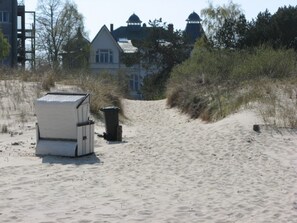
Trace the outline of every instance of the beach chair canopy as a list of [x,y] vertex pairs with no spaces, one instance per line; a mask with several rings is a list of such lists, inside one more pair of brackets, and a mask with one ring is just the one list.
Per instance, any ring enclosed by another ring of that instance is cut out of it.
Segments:
[[39,132],[40,138],[55,139],[66,139],[73,140],[77,138],[77,131],[76,127],[78,123],[83,123],[88,121],[89,115],[89,94],[79,94],[57,93],[48,93],[48,94],[36,100],[35,105],[35,109],[38,122],[39,126]]

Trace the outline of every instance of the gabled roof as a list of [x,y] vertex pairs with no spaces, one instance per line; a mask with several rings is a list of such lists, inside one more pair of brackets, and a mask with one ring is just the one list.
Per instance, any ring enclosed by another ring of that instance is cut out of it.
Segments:
[[91,44],[92,45],[96,39],[97,39],[99,35],[103,34],[105,32],[110,38],[118,48],[121,52],[122,50],[122,49],[114,38],[111,34],[107,27],[105,26],[107,25],[103,25],[102,27],[92,41]]

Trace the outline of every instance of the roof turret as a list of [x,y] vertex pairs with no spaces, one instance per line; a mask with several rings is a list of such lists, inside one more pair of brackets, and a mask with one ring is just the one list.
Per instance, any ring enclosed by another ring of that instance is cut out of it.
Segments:
[[134,12],[129,18],[127,22],[128,24],[129,26],[129,24],[134,25],[140,25],[142,22],[139,18]]
[[192,13],[191,13],[186,21],[189,23],[200,23],[202,21],[198,14],[194,12]]

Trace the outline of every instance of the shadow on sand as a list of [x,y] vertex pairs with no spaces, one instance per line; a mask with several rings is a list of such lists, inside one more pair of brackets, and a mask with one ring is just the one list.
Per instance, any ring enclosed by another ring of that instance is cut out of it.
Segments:
[[51,156],[41,156],[42,160],[42,163],[54,164],[58,164],[69,165],[69,164],[73,165],[77,165],[96,164],[100,164],[101,162],[99,158],[99,156],[98,158],[94,152],[93,154],[91,154],[79,157],[71,157],[55,156],[49,155]]
[[120,144],[124,144],[129,142],[127,141],[106,141],[107,144],[111,145]]

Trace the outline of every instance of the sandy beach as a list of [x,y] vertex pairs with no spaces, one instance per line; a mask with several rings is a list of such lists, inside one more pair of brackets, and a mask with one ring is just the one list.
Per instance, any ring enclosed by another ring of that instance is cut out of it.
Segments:
[[[100,137],[95,137],[95,154],[78,158],[72,158],[51,156],[35,157],[35,147],[36,137],[35,126],[36,118],[33,113],[26,116],[26,121],[20,121],[11,114],[8,118],[2,111],[1,124],[8,123],[9,131],[0,135],[0,222],[33,222],[37,223],[76,222],[84,223],[93,222],[166,222],[170,223],[191,222],[203,222],[226,223],[236,222],[251,223],[259,222],[292,223],[297,222],[297,131],[261,126],[261,132],[253,132],[253,124],[263,123],[253,110],[242,110],[218,122],[206,124],[199,120],[192,120],[175,109],[167,109],[165,100],[155,101],[143,101],[123,100],[126,118],[123,123],[123,142],[109,143]],[[95,127],[95,133],[104,133],[104,123],[97,121]]]

